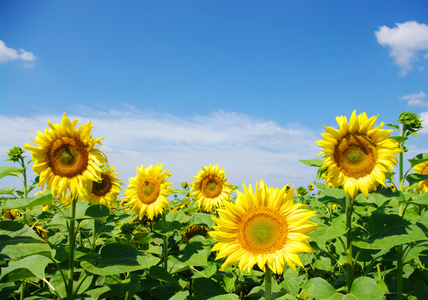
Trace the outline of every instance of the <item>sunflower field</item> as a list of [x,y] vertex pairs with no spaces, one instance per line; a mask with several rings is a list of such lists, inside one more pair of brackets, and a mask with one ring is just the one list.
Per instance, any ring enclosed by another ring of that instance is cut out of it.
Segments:
[[[237,186],[228,182],[225,170],[218,165],[207,164],[196,174],[189,174],[189,183],[183,182],[181,188],[172,188],[169,179],[172,175],[162,164],[136,166],[135,177],[122,181],[102,150],[102,138],[91,137],[91,122],[78,126],[78,120],[69,120],[64,113],[61,124],[52,124],[49,120],[46,130],[34,132],[36,137],[22,146],[11,146],[8,156],[15,166],[0,167],[0,178],[15,176],[22,179],[22,187],[1,187],[0,256],[0,299],[211,299],[215,300],[258,299],[428,299],[428,152],[407,158],[406,140],[416,137],[423,124],[412,111],[400,114],[397,124],[376,124],[377,118],[353,112],[350,117],[337,116],[337,128],[326,127],[319,141],[320,153],[300,161],[309,168],[314,167],[318,170],[316,178],[307,178],[308,187],[295,187],[290,184],[279,187],[269,187],[262,180]],[[37,176],[34,181],[28,180],[29,166]]]

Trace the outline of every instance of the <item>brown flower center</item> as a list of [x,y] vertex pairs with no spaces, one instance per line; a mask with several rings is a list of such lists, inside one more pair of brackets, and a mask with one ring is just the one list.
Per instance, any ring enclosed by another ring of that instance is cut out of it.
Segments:
[[219,196],[222,192],[223,184],[221,180],[216,176],[210,175],[203,179],[201,189],[205,197],[210,198],[215,198]]
[[157,180],[153,178],[145,178],[140,184],[138,188],[138,194],[140,201],[148,205],[154,202],[158,199],[158,197],[160,194],[160,182]]
[[243,248],[251,253],[255,254],[272,253],[283,248],[287,241],[288,233],[288,225],[285,217],[280,214],[276,211],[266,208],[258,208],[258,209],[248,212],[241,220],[238,227],[238,239]]
[[341,170],[346,176],[357,179],[370,174],[376,165],[377,157],[377,147],[366,135],[348,134],[341,139],[336,146],[334,155],[336,163]]
[[112,183],[110,177],[104,174],[101,174],[102,179],[101,182],[94,182],[93,184],[92,193],[95,195],[100,197],[104,196],[109,193],[112,187]]
[[80,140],[72,138],[66,137],[61,137],[54,142],[49,150],[48,155],[48,164],[52,170],[54,174],[62,177],[66,177],[70,178],[83,173],[87,169],[89,158],[88,160],[89,155],[88,151],[84,144]]

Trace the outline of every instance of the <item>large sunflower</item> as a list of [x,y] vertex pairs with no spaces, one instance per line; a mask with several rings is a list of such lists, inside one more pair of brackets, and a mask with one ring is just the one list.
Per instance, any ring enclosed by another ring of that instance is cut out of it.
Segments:
[[33,140],[37,147],[26,144],[24,148],[32,152],[32,158],[34,162],[33,168],[34,172],[39,174],[39,185],[43,190],[46,183],[48,189],[52,189],[52,194],[61,198],[65,198],[68,188],[73,198],[78,193],[85,195],[92,190],[92,183],[102,180],[100,174],[101,170],[99,166],[107,160],[104,154],[98,149],[94,148],[95,144],[101,145],[102,138],[91,138],[91,131],[92,127],[91,123],[82,125],[75,129],[76,124],[80,120],[70,121],[64,112],[61,124],[52,124],[48,121],[49,128],[46,128],[44,133],[38,130],[36,140]]
[[101,171],[101,176],[102,180],[99,182],[94,182],[91,193],[85,199],[91,204],[102,204],[110,207],[114,205],[116,201],[118,195],[120,194],[121,190],[120,186],[124,183],[117,178],[118,173],[113,173],[115,169],[114,167],[107,167]]
[[316,142],[325,149],[319,155],[326,155],[321,168],[328,170],[326,181],[334,186],[342,186],[346,193],[351,197],[355,197],[360,190],[367,199],[369,191],[376,190],[379,183],[385,186],[385,173],[390,171],[397,162],[396,154],[400,153],[398,142],[390,138],[390,132],[393,130],[386,130],[382,129],[383,123],[377,127],[373,127],[378,116],[374,116],[368,119],[366,113],[362,113],[357,116],[354,109],[348,124],[347,117],[341,116],[336,118],[339,128],[338,130],[330,127],[325,126],[326,133],[322,133],[323,139]]
[[137,176],[129,178],[129,184],[126,189],[124,195],[125,198],[133,208],[133,212],[141,219],[145,214],[151,220],[160,213],[168,206],[168,202],[166,198],[172,192],[172,188],[168,186],[172,184],[172,183],[165,180],[172,175],[167,173],[167,171],[162,171],[163,164],[160,163],[155,166],[152,165],[147,167],[143,166],[137,167]]
[[294,203],[293,197],[294,193],[294,188],[287,193],[285,186],[281,190],[268,187],[261,181],[256,184],[255,191],[250,184],[248,189],[243,185],[244,193],[238,192],[236,203],[224,202],[225,207],[218,209],[219,217],[214,219],[217,224],[209,234],[218,242],[211,251],[219,251],[216,259],[227,257],[222,266],[223,269],[232,264],[238,263],[241,270],[251,270],[256,263],[264,272],[266,265],[275,273],[281,274],[287,264],[296,272],[295,263],[302,265],[297,253],[313,251],[306,239],[306,234],[316,228],[317,224],[307,221],[316,213],[306,209],[305,205],[298,203]]
[[230,200],[230,195],[232,192],[232,185],[227,182],[227,177],[223,168],[219,168],[218,164],[213,166],[211,164],[207,167],[203,165],[203,169],[198,172],[197,176],[191,177],[197,180],[189,184],[190,185],[194,200],[197,200],[198,208],[201,208],[205,211],[210,211],[214,208],[222,206],[224,202]]
[[[414,168],[414,173],[426,175],[428,175],[428,161],[416,165]],[[416,188],[420,190],[421,193],[428,192],[428,179],[421,181],[416,184]]]

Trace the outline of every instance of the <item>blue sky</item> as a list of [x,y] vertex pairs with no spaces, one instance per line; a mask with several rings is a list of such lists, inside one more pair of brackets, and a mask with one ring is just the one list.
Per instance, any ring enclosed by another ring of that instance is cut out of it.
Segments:
[[[297,160],[314,158],[321,150],[316,144],[324,125],[336,127],[335,117],[341,115],[350,116],[353,110],[379,116],[378,122],[395,123],[401,111],[412,110],[428,120],[428,2],[424,0],[392,1],[178,1],[0,1],[0,160],[4,161],[9,147],[26,144],[47,126],[47,120],[58,123],[65,111],[71,119],[80,119],[82,123],[92,120],[94,136],[105,137],[102,148],[126,185],[130,176],[135,176],[135,166],[161,163],[175,175],[170,179],[178,185],[182,180],[191,181],[202,165],[217,164],[224,168],[232,184],[252,183],[263,178],[267,184],[280,187],[288,183],[305,186],[314,181],[316,171]],[[427,129],[409,143],[409,157],[428,150]]]

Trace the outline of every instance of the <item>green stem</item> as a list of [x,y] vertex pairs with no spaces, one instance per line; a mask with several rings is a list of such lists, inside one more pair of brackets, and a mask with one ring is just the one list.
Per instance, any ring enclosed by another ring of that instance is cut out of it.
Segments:
[[[402,298],[402,291],[403,285],[402,287],[403,281],[402,283],[403,265],[403,247],[402,245],[398,245],[396,250],[397,252],[397,300],[401,300]],[[400,152],[399,157],[399,171],[400,187],[400,191],[404,190],[403,189],[404,177],[403,170],[404,172],[403,164],[404,166],[404,142],[405,141],[401,142],[399,146],[402,151]],[[404,216],[404,212],[403,203],[399,203],[399,214],[402,218]],[[401,133],[402,138],[405,134],[404,129],[404,125],[402,125],[401,132]]]
[[[24,159],[22,156],[20,159],[20,163],[23,169],[22,173],[23,177],[24,193],[23,198],[26,199],[28,195],[27,188],[27,183],[26,168],[25,164]],[[25,210],[23,215],[24,223],[25,224],[27,224],[27,215]]]
[[74,252],[76,236],[75,231],[75,221],[76,209],[77,197],[74,197],[71,203],[71,218],[69,221],[69,265],[67,293],[67,300],[70,300],[74,299],[73,291],[74,275]]
[[353,277],[353,269],[352,248],[352,201],[353,199],[349,196],[347,194],[346,199],[346,217],[347,231],[346,235],[347,239],[346,247],[347,261],[346,265],[347,273],[347,277],[346,275],[348,293],[350,292],[354,278]]
[[272,272],[268,266],[266,264],[265,281],[265,299],[267,300],[271,300],[272,290]]
[[[163,236],[163,265],[165,270],[168,271],[168,237],[166,231],[165,234]],[[164,228],[166,229],[166,216],[165,212],[162,212],[162,223]]]

